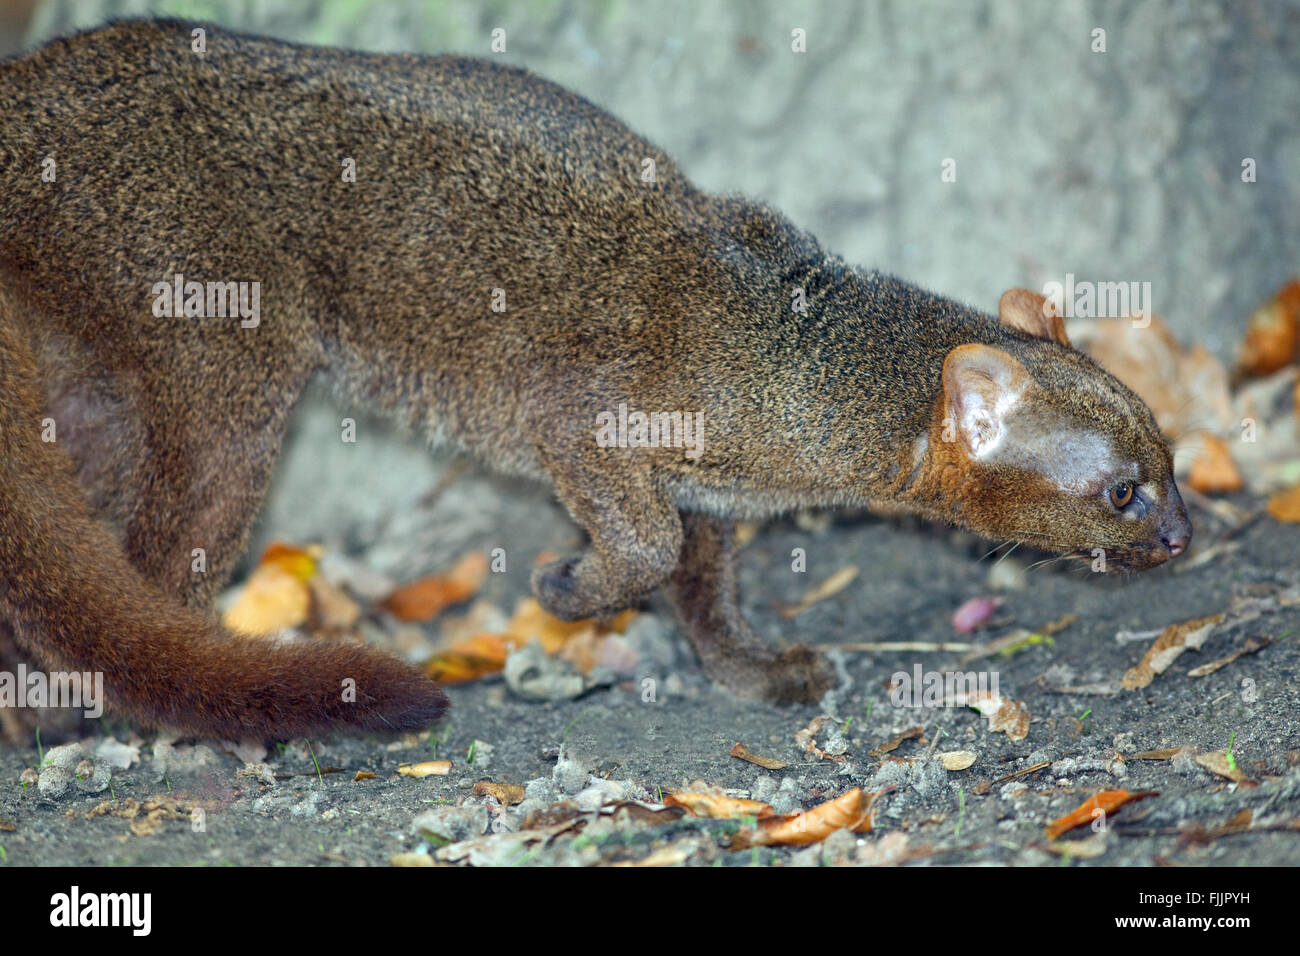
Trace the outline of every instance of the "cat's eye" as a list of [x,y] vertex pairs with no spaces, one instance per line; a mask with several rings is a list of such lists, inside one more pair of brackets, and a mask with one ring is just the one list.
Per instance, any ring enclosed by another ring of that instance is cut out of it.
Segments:
[[1111,503],[1117,508],[1121,509],[1127,506],[1131,502],[1134,492],[1133,486],[1126,482],[1121,482],[1110,489],[1109,495]]

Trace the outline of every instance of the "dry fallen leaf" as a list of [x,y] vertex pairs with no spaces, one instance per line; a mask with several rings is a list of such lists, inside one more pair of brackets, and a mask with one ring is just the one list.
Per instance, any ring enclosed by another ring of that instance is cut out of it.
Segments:
[[445,776],[450,774],[452,763],[446,760],[428,761],[412,764],[401,764],[398,769],[398,774],[419,778],[436,775]]
[[618,648],[606,648],[594,642],[603,639],[612,633],[624,631],[637,612],[633,610],[624,611],[608,625],[595,620],[563,621],[547,613],[533,597],[519,600],[514,614],[505,625],[505,634],[480,633],[458,641],[438,653],[423,666],[430,677],[442,682],[451,683],[476,679],[500,671],[510,653],[536,639],[548,655],[556,654],[572,641],[579,640],[583,642],[573,653],[580,665],[586,663],[589,669],[597,663],[618,663]]
[[1300,486],[1278,492],[1270,497],[1267,506],[1268,513],[1279,522],[1290,523],[1300,522]]
[[423,665],[426,675],[442,683],[454,683],[474,680],[500,671],[515,644],[515,640],[505,635],[491,634],[481,634],[462,641],[439,653]]
[[1193,669],[1188,672],[1189,677],[1198,678],[1207,676],[1228,665],[1245,655],[1256,653],[1272,643],[1271,639],[1266,637],[1253,637],[1247,639],[1244,645],[1232,653],[1224,657]]
[[259,566],[273,565],[286,571],[305,582],[314,577],[317,573],[319,561],[323,554],[323,550],[318,544],[302,548],[281,542],[273,542],[268,546],[259,560]]
[[924,730],[922,726],[916,725],[903,731],[870,751],[870,756],[878,758],[895,750],[904,742],[908,740],[923,738]]
[[774,808],[763,802],[727,796],[718,790],[702,790],[698,791],[679,791],[666,794],[663,801],[665,806],[679,806],[687,810],[691,815],[712,818],[730,819],[751,816],[762,818],[770,817],[775,813]]
[[860,571],[856,565],[849,565],[838,571],[820,585],[807,592],[795,605],[783,607],[780,612],[784,618],[791,619],[816,603],[834,595],[849,585]]
[[1251,315],[1238,357],[1237,368],[1240,374],[1254,376],[1268,375],[1296,361],[1300,337],[1300,279],[1292,279],[1269,300]]
[[756,828],[739,830],[732,838],[731,849],[740,849],[753,846],[780,844],[787,845],[806,845],[822,841],[836,830],[847,829],[853,832],[865,832],[871,830],[871,809],[877,794],[869,794],[856,787],[839,797],[819,805],[805,812],[759,820]]
[[787,763],[774,758],[760,756],[753,753],[742,743],[737,742],[731,750],[730,755],[770,770],[779,770],[786,767]]
[[1199,754],[1193,758],[1197,764],[1215,774],[1239,784],[1256,785],[1254,781],[1244,773],[1236,763],[1235,759],[1230,763],[1225,749],[1209,753]]
[[1006,732],[1009,739],[1013,741],[1024,740],[1028,735],[1030,715],[1024,702],[1010,700],[992,692],[979,692],[970,695],[960,694],[954,696],[962,699],[951,702],[945,701],[946,706],[963,705],[974,708],[984,716],[990,718],[989,728],[990,732]]
[[977,756],[974,752],[962,750],[939,753],[938,756],[943,766],[950,771],[962,771],[967,769],[976,762]]
[[1126,804],[1152,796],[1158,795],[1158,791],[1144,791],[1130,792],[1126,790],[1101,791],[1085,801],[1071,813],[1052,822],[1045,830],[1050,839],[1055,839],[1064,833],[1079,826],[1090,825],[1098,815],[1097,810],[1108,816]]
[[313,578],[321,551],[319,547],[303,549],[276,542],[267,548],[232,605],[223,614],[222,623],[229,630],[249,636],[262,636],[274,634],[284,629],[298,627],[308,620],[311,610],[311,593],[308,582]]
[[1238,423],[1233,414],[1228,369],[1202,345],[1184,349],[1160,317],[1152,315],[1149,327],[1135,327],[1132,318],[1081,319],[1070,322],[1068,328],[1071,340],[1104,368],[1139,395],[1151,410],[1161,431],[1180,437],[1204,428],[1227,435]]
[[1129,690],[1139,689],[1148,686],[1157,674],[1163,673],[1184,650],[1200,648],[1210,636],[1215,628],[1224,618],[1224,614],[1220,613],[1171,625],[1165,628],[1148,650],[1139,664],[1127,671],[1121,682],[1123,688]]
[[474,792],[477,796],[489,795],[495,798],[504,806],[512,806],[522,802],[525,798],[526,792],[524,786],[513,784],[501,784],[483,780],[475,783]]
[[482,552],[472,552],[462,557],[447,574],[429,575],[399,587],[379,605],[400,621],[429,621],[447,607],[467,600],[480,590],[488,572],[488,559]]
[[1221,439],[1207,433],[1200,436],[1201,450],[1193,462],[1186,482],[1195,490],[1208,494],[1219,494],[1239,491],[1245,486],[1241,474],[1226,443]]

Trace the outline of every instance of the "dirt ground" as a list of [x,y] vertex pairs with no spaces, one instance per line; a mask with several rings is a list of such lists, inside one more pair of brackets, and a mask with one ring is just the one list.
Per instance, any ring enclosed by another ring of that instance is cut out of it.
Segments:
[[[742,584],[750,618],[768,638],[828,645],[893,641],[989,643],[1021,627],[1036,633],[1070,613],[1076,618],[1049,638],[1022,641],[1018,650],[962,665],[963,652],[835,652],[843,684],[817,706],[779,708],[735,699],[706,680],[659,597],[652,601],[628,636],[641,655],[633,673],[571,701],[539,703],[518,699],[498,676],[452,687],[453,713],[442,727],[405,739],[347,738],[290,742],[263,755],[212,742],[167,742],[107,719],[83,745],[93,751],[109,737],[140,747],[135,760],[107,776],[108,756],[92,760],[60,796],[21,777],[41,762],[35,745],[0,750],[0,866],[245,865],[539,865],[641,862],[699,865],[869,864],[946,865],[1293,865],[1300,861],[1300,729],[1295,708],[1300,649],[1300,536],[1259,511],[1263,502],[1241,496],[1236,519],[1220,519],[1193,505],[1196,539],[1190,552],[1168,566],[1128,578],[1057,563],[1019,573],[1033,559],[1017,553],[998,566],[986,543],[919,523],[850,515],[781,521],[762,528],[744,550]],[[809,809],[858,787],[877,796],[870,832],[840,831],[813,846],[746,846],[755,818],[709,819],[659,807],[668,791],[698,788],[697,781],[771,805],[779,815]],[[890,701],[890,676],[918,665],[928,671],[995,671],[1002,697],[1024,703],[1023,740],[967,707],[897,707]],[[542,490],[506,487],[501,493],[516,554],[562,546],[566,521]],[[1141,690],[1121,690],[1120,682],[1167,625],[1225,612],[1200,650],[1188,650]],[[1099,791],[1157,792],[1053,842],[1043,829]],[[953,630],[952,611],[1001,582],[1009,585],[989,627],[967,637]],[[788,621],[775,612],[850,563],[862,570],[849,586]],[[505,608],[526,592],[528,561],[492,577],[484,593]],[[509,808],[474,786],[481,781],[525,786],[525,801]],[[398,773],[401,764],[450,759],[450,773],[419,778]],[[787,765],[773,771],[728,755],[736,742]],[[821,715],[829,717],[812,739],[825,756],[807,751],[795,735]],[[967,769],[946,770],[938,756],[956,750],[974,755]],[[1248,652],[1203,677],[1188,673],[1243,649]],[[922,730],[886,754],[873,751],[915,726]],[[808,554],[807,573],[789,571],[795,547]]]

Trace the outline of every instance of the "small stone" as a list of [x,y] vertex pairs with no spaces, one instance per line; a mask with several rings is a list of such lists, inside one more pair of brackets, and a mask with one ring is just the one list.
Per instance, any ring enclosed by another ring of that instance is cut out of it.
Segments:
[[439,806],[423,812],[415,817],[412,824],[413,830],[433,842],[443,844],[454,843],[482,835],[487,831],[489,816],[487,808],[480,805],[470,806]]
[[74,742],[55,747],[45,752],[45,765],[59,767],[71,771],[83,760],[89,755],[79,743]]
[[1005,558],[995,562],[990,569],[987,578],[987,585],[991,590],[1000,591],[1023,591],[1027,584],[1025,567],[1019,562],[1011,558]]
[[64,794],[75,779],[72,771],[60,766],[45,766],[39,771],[38,790],[41,795],[48,799],[56,799]]
[[76,767],[75,774],[77,787],[84,792],[91,793],[98,793],[108,788],[111,775],[111,768],[107,763],[98,761],[84,760]]

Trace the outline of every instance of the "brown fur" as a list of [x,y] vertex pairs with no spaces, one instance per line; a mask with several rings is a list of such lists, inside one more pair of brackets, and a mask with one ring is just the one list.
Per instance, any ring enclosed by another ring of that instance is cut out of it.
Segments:
[[[148,723],[233,736],[282,737],[337,725],[397,730],[427,724],[446,706],[440,690],[403,664],[368,649],[238,642],[201,612],[239,559],[295,402],[313,375],[330,377],[344,400],[379,408],[508,472],[546,479],[592,540],[588,551],[538,570],[533,585],[546,608],[568,619],[615,612],[665,584],[708,673],[731,688],[781,702],[813,698],[830,685],[829,668],[803,648],[776,655],[753,638],[737,608],[729,521],[807,505],[886,504],[1054,550],[1112,548],[1121,567],[1158,564],[1185,526],[1164,443],[1142,402],[1027,313],[1023,297],[1003,303],[1004,323],[890,277],[850,268],[766,206],[698,192],[665,155],[585,100],[521,70],[463,58],[365,54],[298,46],[209,29],[206,54],[192,53],[187,23],[124,22],[55,42],[0,69],[0,618],[46,666],[105,671],[110,702]],[[1028,388],[1026,402],[1106,435],[1161,491],[1147,520],[1119,521],[1095,500],[1061,495],[1032,472],[976,462],[942,432],[958,383],[971,401],[987,386],[961,346],[975,346]],[[261,325],[247,330],[236,319],[155,317],[151,287],[178,272],[198,281],[261,281]],[[637,410],[704,412],[705,453],[691,460],[676,448],[597,448],[596,415],[625,403]],[[357,679],[360,703],[340,703],[340,681]],[[44,417],[57,420],[58,443],[39,440]],[[206,549],[208,573],[190,571],[194,547]],[[44,157],[57,161],[57,182],[40,180]],[[357,182],[341,181],[344,158],[356,159]],[[645,158],[656,162],[656,183],[640,181]],[[493,289],[505,290],[506,312],[491,311]],[[806,294],[807,311],[790,309],[796,287]]]

